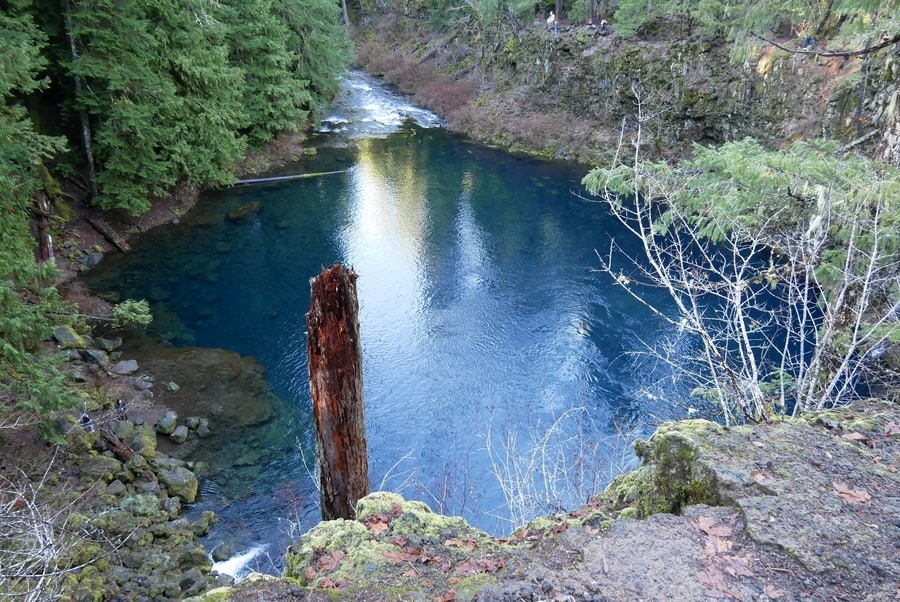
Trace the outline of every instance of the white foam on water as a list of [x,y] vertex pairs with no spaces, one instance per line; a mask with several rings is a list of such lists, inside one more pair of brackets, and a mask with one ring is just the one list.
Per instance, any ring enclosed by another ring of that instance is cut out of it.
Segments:
[[382,85],[372,76],[360,71],[350,71],[343,78],[341,91],[334,100],[330,113],[322,121],[319,132],[339,133],[350,139],[381,137],[397,132],[406,122],[411,121],[422,128],[441,127],[443,122],[437,115],[425,109],[412,105],[401,95]]
[[264,552],[268,547],[268,545],[261,544],[253,547],[244,553],[235,555],[228,559],[223,561],[218,561],[213,564],[212,570],[222,575],[229,575],[235,579],[235,583],[239,581],[250,572],[249,563]]

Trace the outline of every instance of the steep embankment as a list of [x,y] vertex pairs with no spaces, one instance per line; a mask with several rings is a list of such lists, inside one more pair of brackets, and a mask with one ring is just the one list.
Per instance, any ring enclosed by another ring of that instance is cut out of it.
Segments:
[[638,470],[620,477],[603,493],[575,512],[538,519],[500,541],[472,528],[461,519],[434,514],[426,505],[386,493],[374,493],[360,502],[357,521],[325,521],[305,535],[287,551],[286,579],[256,577],[231,588],[219,588],[197,599],[205,602],[315,600],[381,601],[386,600],[577,600],[594,601],[657,600],[704,601],[712,599],[757,600],[836,600],[877,601],[895,598],[900,584],[896,544],[900,541],[898,453],[900,410],[895,404],[866,400],[845,408],[763,426],[728,428],[702,419],[663,424],[649,441],[635,446],[644,461]]
[[595,164],[607,162],[618,146],[622,129],[629,142],[640,118],[643,122],[644,152],[669,157],[683,156],[693,143],[716,144],[751,136],[774,148],[792,140],[824,135],[850,143],[861,140],[873,152],[891,127],[890,100],[896,91],[889,48],[870,57],[789,54],[770,47],[738,64],[729,59],[733,49],[720,38],[700,37],[638,40],[583,27],[562,27],[558,35],[536,24],[517,31],[506,28],[474,32],[464,37],[456,32],[437,35],[430,33],[422,20],[386,13],[371,16],[356,33],[359,63],[415,97],[416,101],[437,111],[454,130],[484,142],[519,151]]

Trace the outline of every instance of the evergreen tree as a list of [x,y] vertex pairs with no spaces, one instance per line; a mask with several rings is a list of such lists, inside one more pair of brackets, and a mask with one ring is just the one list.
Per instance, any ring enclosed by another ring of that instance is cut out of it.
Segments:
[[285,131],[298,131],[307,121],[312,98],[304,83],[295,79],[297,60],[288,47],[293,34],[274,12],[273,0],[248,0],[234,2],[223,8],[223,19],[228,25],[227,35],[230,53],[230,62],[241,69],[244,81],[242,102],[243,112],[242,132],[247,135],[251,144],[258,145]]
[[188,3],[181,0],[162,0],[151,5],[134,1],[94,0],[73,5],[71,32],[79,49],[69,72],[85,81],[84,90],[75,101],[91,115],[99,170],[100,197],[95,202],[104,209],[122,208],[139,215],[150,207],[149,195],[163,194],[182,178],[199,185],[214,186],[233,182],[232,164],[243,155],[244,144],[239,135],[242,85],[240,70],[229,66],[224,26],[217,20],[213,3]]
[[287,26],[292,34],[287,41],[287,49],[294,54],[296,61],[292,75],[298,84],[303,86],[311,98],[308,108],[314,117],[318,117],[339,89],[339,77],[344,73],[352,57],[350,42],[346,30],[340,23],[341,15],[339,5],[331,0],[312,0],[302,3],[295,0],[274,0],[273,4],[277,15]]
[[168,106],[178,103],[175,85],[158,71],[159,40],[150,32],[150,23],[139,2],[128,0],[97,0],[90,2],[78,2],[71,5],[70,35],[75,40],[70,75],[84,82],[75,100],[77,109],[86,111],[90,118],[100,172],[98,178],[101,195],[95,202],[105,209],[120,207],[137,214],[149,209],[149,193],[161,194],[177,181],[177,172],[167,149],[169,142],[163,116]]
[[40,167],[43,161],[52,157],[62,150],[63,140],[37,135],[25,110],[18,101],[24,95],[37,91],[46,84],[36,77],[44,64],[40,52],[45,41],[26,11],[31,3],[20,1],[8,3],[0,12],[0,62],[5,66],[0,72],[0,208],[3,216],[0,220],[0,401],[0,425],[10,419],[8,412],[12,406],[16,412],[42,412],[66,406],[73,401],[57,368],[58,357],[41,351],[41,342],[49,338],[55,325],[66,320],[68,313],[51,284],[54,268],[52,261],[38,266],[35,260],[35,241],[29,230],[30,211],[33,197],[41,187]]
[[228,58],[227,26],[219,20],[219,3],[213,0],[160,0],[149,15],[155,26],[152,33],[161,43],[160,59],[164,72],[175,84],[179,102],[167,107],[165,125],[169,128],[173,144],[168,150],[177,166],[177,178],[185,178],[191,183],[208,187],[229,184],[234,181],[233,164],[244,155],[246,144],[239,134],[242,121],[243,80],[241,70],[231,65]]

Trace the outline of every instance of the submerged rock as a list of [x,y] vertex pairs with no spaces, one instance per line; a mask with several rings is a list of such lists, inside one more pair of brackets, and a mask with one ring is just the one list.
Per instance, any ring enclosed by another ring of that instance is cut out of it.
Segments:
[[235,222],[245,220],[252,216],[260,211],[262,207],[260,202],[254,201],[244,205],[241,207],[232,211],[227,214],[228,219]]

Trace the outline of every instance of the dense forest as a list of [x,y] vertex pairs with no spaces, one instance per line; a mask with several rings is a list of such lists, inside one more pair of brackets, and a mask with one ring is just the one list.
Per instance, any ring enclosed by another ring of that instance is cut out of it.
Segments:
[[277,0],[232,3],[165,1],[160,3],[75,1],[49,4],[41,1],[17,0],[4,3],[0,15],[2,112],[0,116],[0,196],[4,214],[0,229],[0,341],[0,397],[3,403],[0,425],[69,405],[74,399],[55,366],[58,359],[40,348],[55,327],[78,320],[74,310],[62,304],[53,285],[53,262],[47,261],[48,247],[38,254],[36,223],[65,220],[67,198],[83,195],[97,208],[140,214],[150,209],[152,197],[167,194],[179,181],[210,189],[234,182],[234,166],[248,151],[283,133],[303,130],[320,115],[337,90],[338,79],[351,58],[350,44],[339,6],[327,0],[301,3]]

